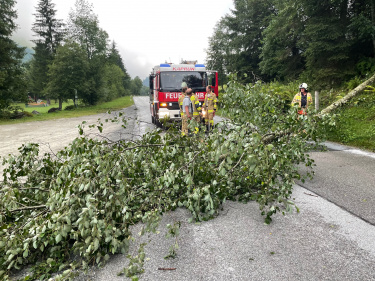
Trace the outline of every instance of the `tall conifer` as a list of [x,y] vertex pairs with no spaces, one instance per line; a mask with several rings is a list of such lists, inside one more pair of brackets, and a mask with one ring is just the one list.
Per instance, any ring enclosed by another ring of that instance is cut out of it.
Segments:
[[23,91],[22,93],[23,87],[21,61],[24,54],[24,48],[18,47],[16,43],[10,38],[16,27],[15,21],[17,14],[14,8],[15,2],[14,0],[2,0],[0,6],[0,113],[10,105],[11,101],[22,99]]
[[108,57],[108,61],[110,64],[114,64],[118,66],[124,73],[123,81],[123,85],[125,89],[129,89],[130,87],[131,78],[127,71],[122,58],[117,48],[115,41],[113,41],[111,47],[109,51]]
[[36,45],[34,48],[35,53],[31,68],[32,86],[32,90],[37,94],[42,93],[48,82],[48,67],[52,62],[55,53],[63,38],[64,33],[63,30],[64,25],[62,20],[56,19],[56,13],[55,4],[50,0],[40,0],[36,8],[36,12],[34,15],[36,19],[33,25],[32,30],[35,34],[36,39],[33,40]]

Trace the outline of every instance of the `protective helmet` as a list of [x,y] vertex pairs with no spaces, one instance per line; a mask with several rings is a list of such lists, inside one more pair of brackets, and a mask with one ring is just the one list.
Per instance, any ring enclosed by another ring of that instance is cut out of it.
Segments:
[[187,83],[186,82],[182,82],[181,87],[182,88],[187,88]]
[[306,91],[308,89],[308,85],[306,83],[302,83],[301,85],[300,83],[299,89],[304,88]]

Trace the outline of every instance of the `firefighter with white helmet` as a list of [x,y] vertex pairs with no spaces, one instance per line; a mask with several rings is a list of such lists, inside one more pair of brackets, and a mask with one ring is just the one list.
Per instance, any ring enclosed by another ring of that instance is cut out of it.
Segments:
[[313,100],[311,95],[308,91],[308,86],[306,83],[302,83],[301,85],[300,83],[299,89],[300,91],[294,97],[292,103],[292,105],[297,104],[299,105],[299,109],[298,113],[302,115],[306,115],[308,107],[313,103]]

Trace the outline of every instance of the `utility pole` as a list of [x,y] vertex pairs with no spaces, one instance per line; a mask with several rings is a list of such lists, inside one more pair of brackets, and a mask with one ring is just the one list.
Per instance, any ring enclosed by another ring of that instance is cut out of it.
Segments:
[[315,108],[317,112],[319,109],[319,91],[315,91]]

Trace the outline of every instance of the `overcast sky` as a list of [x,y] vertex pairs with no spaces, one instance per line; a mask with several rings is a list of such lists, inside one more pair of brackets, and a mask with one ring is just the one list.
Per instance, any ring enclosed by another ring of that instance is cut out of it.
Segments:
[[[111,41],[115,41],[128,71],[132,77],[139,76],[142,80],[148,76],[153,66],[166,62],[179,63],[181,59],[190,60],[196,60],[200,63],[205,63],[206,55],[205,51],[208,46],[208,37],[212,36],[214,27],[221,17],[228,13],[233,6],[232,0],[191,0],[187,1],[171,0],[89,0],[93,5],[94,13],[98,15],[100,27],[108,33]],[[33,47],[31,40],[33,35],[31,27],[35,19],[34,15],[38,0],[18,0],[16,6],[18,13],[17,23],[20,28],[13,34],[13,39],[22,46]],[[57,18],[67,21],[69,11],[74,7],[75,0],[52,0],[57,11]]]

